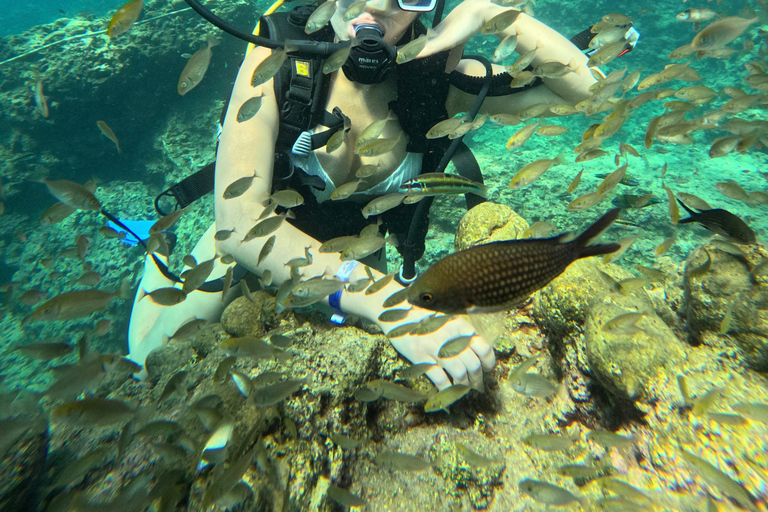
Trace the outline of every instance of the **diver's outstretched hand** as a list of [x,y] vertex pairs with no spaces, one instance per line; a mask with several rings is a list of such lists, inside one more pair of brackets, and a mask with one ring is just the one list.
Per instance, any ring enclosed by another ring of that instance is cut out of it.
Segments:
[[434,30],[434,36],[429,38],[423,50],[418,54],[417,58],[423,58],[443,51],[461,47],[475,35],[479,33],[484,24],[497,14],[508,9],[491,3],[490,0],[464,0],[449,13],[445,18]]
[[[479,335],[473,336],[470,346],[456,357],[445,359],[438,358],[438,353],[443,344],[450,339],[475,333],[475,330],[465,317],[457,317],[447,322],[439,329],[431,333],[423,335],[407,335],[389,339],[393,346],[400,354],[414,364],[423,363],[434,363],[438,364],[426,374],[439,390],[449,387],[452,383],[470,385],[482,391],[483,370],[490,371],[495,365],[495,356],[492,347]],[[405,320],[391,324],[386,324],[386,332],[397,326],[414,322],[433,313],[414,306]]]

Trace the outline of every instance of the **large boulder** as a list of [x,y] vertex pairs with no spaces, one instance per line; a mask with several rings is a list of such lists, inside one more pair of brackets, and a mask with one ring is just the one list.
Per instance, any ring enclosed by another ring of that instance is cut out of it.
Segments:
[[[636,296],[625,296],[615,292],[598,296],[591,304],[587,316],[584,335],[586,354],[592,375],[607,389],[615,395],[633,400],[642,400],[645,396],[648,384],[655,379],[660,372],[667,371],[672,372],[684,362],[686,354],[684,345],[662,319],[657,316],[648,301],[638,300]],[[602,328],[614,318],[629,312],[639,312],[645,315],[636,325],[641,329],[633,334],[606,331]]]
[[483,202],[468,211],[462,218],[457,229],[455,239],[455,250],[460,251],[470,247],[495,241],[510,240],[522,238],[522,234],[529,227],[528,223],[513,210],[507,206],[490,202]]
[[[689,343],[696,345],[712,341],[739,349],[743,352],[750,366],[759,371],[768,371],[768,289],[765,285],[768,280],[768,273],[762,270],[762,263],[768,256],[764,248],[758,245],[740,247],[742,254],[733,254],[734,246],[724,246],[721,242],[712,241],[692,251],[685,264],[684,283],[686,313],[688,322]],[[707,259],[707,254],[711,259],[711,267],[705,272],[700,271]]]

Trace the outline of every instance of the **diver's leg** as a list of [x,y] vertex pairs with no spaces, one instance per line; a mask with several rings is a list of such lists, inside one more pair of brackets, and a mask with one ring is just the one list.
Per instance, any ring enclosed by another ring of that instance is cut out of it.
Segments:
[[[165,346],[169,337],[173,335],[180,326],[195,318],[217,322],[225,306],[238,295],[239,287],[232,288],[222,302],[221,292],[210,293],[199,291],[190,292],[182,303],[172,306],[159,306],[146,297],[139,300],[142,288],[147,293],[159,288],[173,286],[180,288],[180,284],[175,283],[162,275],[151,257],[145,257],[145,271],[139,286],[139,291],[135,299],[129,326],[128,340],[129,350],[128,358],[143,366],[147,356],[152,350]],[[215,223],[205,233],[192,252],[196,260],[202,262],[215,256]],[[208,280],[216,279],[224,275],[227,265],[222,264],[217,260]],[[143,379],[146,375],[146,369],[137,376]]]

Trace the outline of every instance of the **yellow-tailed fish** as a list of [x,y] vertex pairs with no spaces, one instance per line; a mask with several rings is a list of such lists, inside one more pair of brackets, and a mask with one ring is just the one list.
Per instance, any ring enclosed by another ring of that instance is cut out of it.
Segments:
[[406,196],[399,193],[389,194],[384,196],[378,197],[369,202],[362,210],[363,215],[366,219],[373,215],[378,215],[395,207],[402,203]]
[[[348,58],[351,51],[352,45],[348,45],[341,48],[329,56],[323,64],[323,68],[322,70],[324,74],[330,74],[341,68]],[[368,0],[359,0],[364,1]]]
[[279,215],[268,217],[254,225],[241,242],[242,243],[247,243],[254,239],[270,235],[280,227],[286,216],[286,214]]
[[505,37],[500,43],[494,52],[493,57],[493,62],[498,63],[504,60],[509,57],[514,53],[517,43],[517,34],[512,34]]
[[695,36],[691,44],[693,51],[712,50],[721,48],[736,39],[752,24],[758,21],[758,17],[747,19],[734,16],[719,19],[711,23]]
[[516,131],[508,140],[506,144],[506,150],[512,150],[518,148],[524,144],[532,135],[539,126],[539,121],[525,126]]
[[349,5],[343,16],[343,21],[350,21],[358,17],[365,9],[367,4],[367,0],[357,0]]
[[128,31],[139,18],[143,6],[144,0],[131,0],[122,6],[113,16],[110,21],[107,29],[107,33],[110,38],[115,37]]
[[624,163],[624,165],[620,167],[605,177],[598,187],[597,191],[599,195],[600,194],[606,193],[614,188],[624,179],[628,165]]
[[574,178],[569,185],[568,190],[569,194],[574,192],[578,187],[580,183],[581,179],[584,170],[582,167],[582,169]]
[[265,58],[255,69],[252,76],[251,83],[252,87],[257,87],[269,81],[279,70],[287,58],[287,54],[296,50],[296,46],[289,40],[286,40],[283,48],[273,50],[271,55]]
[[116,146],[118,153],[121,153],[121,149],[119,145],[118,139],[110,127],[103,120],[97,121],[97,126],[102,133],[104,135],[112,141]]
[[355,142],[355,151],[358,151],[369,142],[378,138],[381,134],[389,121],[396,119],[395,113],[390,110],[385,118],[373,122],[360,132]]
[[510,9],[493,17],[481,27],[481,34],[486,35],[495,34],[501,32],[514,23],[520,14],[521,11],[516,9]]
[[429,37],[431,37],[431,31],[411,41],[398,50],[396,58],[397,64],[402,64],[413,60],[425,47]]
[[186,212],[186,209],[180,209],[172,212],[162,217],[151,226],[148,232],[149,235],[159,234],[168,229],[179,219],[182,214]]
[[669,206],[669,212],[673,225],[677,225],[680,219],[680,214],[676,199],[673,192],[665,185],[662,185],[668,196]]
[[311,34],[323,28],[329,22],[336,10],[336,4],[335,0],[327,0],[314,10],[307,21],[304,30],[306,34]]
[[253,175],[240,178],[228,185],[222,195],[223,199],[232,199],[240,196],[246,192],[251,186],[254,179],[258,177],[255,170]]
[[441,121],[436,124],[427,132],[426,137],[428,139],[432,139],[444,137],[455,131],[464,120],[460,118],[452,118]]
[[183,69],[181,73],[177,87],[178,93],[183,96],[189,92],[201,82],[209,66],[212,55],[212,47],[221,43],[214,37],[208,34],[205,47],[195,52],[190,58]]
[[553,159],[541,159],[526,165],[519,170],[513,177],[510,182],[510,188],[515,189],[524,187],[530,185],[542,176],[552,165],[557,163],[562,164],[566,162],[565,157],[562,153]]
[[242,123],[251,119],[257,114],[260,109],[262,102],[263,94],[258,96],[253,97],[245,101],[238,110],[236,119],[238,123]]
[[369,141],[355,151],[361,156],[371,157],[383,155],[393,150],[403,136],[403,132],[400,132],[396,138],[386,139],[377,139]]
[[706,7],[699,7],[695,8],[691,8],[677,14],[676,19],[691,23],[695,23],[708,20],[717,17],[717,13]]
[[548,505],[563,506],[575,501],[581,503],[583,499],[574,495],[564,488],[554,485],[544,481],[540,481],[529,479],[525,479],[519,483],[519,489],[526,494],[535,500]]
[[[62,203],[72,209],[89,210],[98,210],[102,207],[100,203],[90,191],[83,186],[68,180],[49,180],[45,178],[41,178],[41,182],[47,186],[51,194]],[[52,220],[60,221],[67,217],[71,212],[64,214],[63,209],[59,208],[63,216],[59,219],[60,215],[52,216],[50,224],[57,223]]]

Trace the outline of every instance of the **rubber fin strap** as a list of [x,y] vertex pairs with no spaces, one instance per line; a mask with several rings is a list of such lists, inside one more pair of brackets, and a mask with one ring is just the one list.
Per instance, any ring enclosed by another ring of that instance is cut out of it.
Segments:
[[155,198],[154,205],[156,210],[162,217],[172,212],[162,210],[160,202],[164,197],[169,197],[175,200],[176,205],[171,211],[184,208],[193,202],[210,192],[214,190],[215,161],[208,164],[193,174],[185,178],[164,191]]
[[[408,234],[404,242],[402,251],[403,261],[401,272],[402,277],[408,280],[412,279],[416,276],[415,258],[419,234],[422,230],[423,224],[428,221],[429,209],[434,198],[432,195],[421,200],[418,204],[411,222]],[[482,87],[476,98],[474,103],[467,116],[468,119],[474,119],[478,113],[490,89],[493,73],[491,64],[486,58],[479,56],[465,56],[479,61],[485,67],[486,73],[485,79]],[[458,149],[462,144],[463,135],[453,140],[434,172],[443,172]],[[462,175],[483,184],[482,175],[475,159],[475,168],[471,173],[477,176],[468,176],[462,172]],[[480,196],[466,194],[467,206],[469,208],[484,201]],[[456,169],[463,169],[458,164]],[[471,152],[467,147],[466,151]]]
[[[151,256],[154,262],[163,276],[176,283],[183,283],[179,276],[173,274],[163,262],[152,252]],[[209,293],[223,292],[223,277],[206,282],[201,286],[197,290]],[[122,222],[103,208],[100,213],[135,237],[146,251],[146,243],[140,238]],[[233,269],[233,276],[232,285],[237,284],[249,271],[240,264],[236,264]]]

